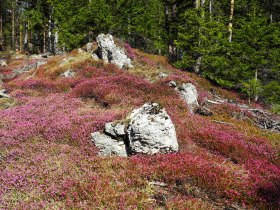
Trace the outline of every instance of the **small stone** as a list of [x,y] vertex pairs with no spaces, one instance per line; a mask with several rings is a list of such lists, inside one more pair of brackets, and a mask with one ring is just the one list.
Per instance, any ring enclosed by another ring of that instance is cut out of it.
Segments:
[[86,48],[87,52],[92,52],[93,50],[93,43],[90,42],[86,44]]
[[169,84],[169,86],[175,88],[177,85],[175,81],[170,81]]
[[159,78],[164,78],[168,76],[168,74],[166,73],[160,72],[159,74]]
[[92,140],[97,148],[99,149],[99,155],[106,156],[115,155],[125,157],[127,157],[126,147],[124,143],[111,138],[111,137],[108,136],[99,132],[96,132],[91,134],[92,138]]
[[8,66],[5,60],[0,60],[0,66],[3,67],[7,67]]
[[70,78],[75,76],[75,72],[72,71],[74,70],[69,69],[60,75],[61,77]]

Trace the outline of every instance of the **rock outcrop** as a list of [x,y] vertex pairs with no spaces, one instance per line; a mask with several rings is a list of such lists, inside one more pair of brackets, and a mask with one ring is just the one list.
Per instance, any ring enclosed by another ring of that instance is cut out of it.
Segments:
[[133,153],[151,154],[160,153],[165,153],[174,152],[178,151],[178,144],[176,135],[175,128],[169,116],[165,110],[161,108],[158,104],[154,103],[152,104],[146,104],[142,107],[136,110],[134,110],[130,117],[130,121],[128,131],[128,136],[130,148]]
[[105,125],[104,134],[97,132],[92,134],[92,140],[100,151],[99,155],[114,155],[123,156],[137,154],[146,154],[150,155],[158,153],[170,153],[177,152],[179,148],[176,135],[175,127],[165,109],[161,108],[158,104],[154,103],[152,104],[146,104],[140,108],[133,111],[129,118],[128,124],[120,123],[108,123]]
[[[116,65],[120,68],[128,68],[132,67],[131,59],[126,55],[124,49],[121,48],[117,46],[114,42],[113,36],[109,34],[100,34],[96,39],[98,46],[97,52],[96,53],[100,59],[101,58],[106,63],[112,63]],[[93,55],[94,58],[97,58],[95,57],[97,56]]]

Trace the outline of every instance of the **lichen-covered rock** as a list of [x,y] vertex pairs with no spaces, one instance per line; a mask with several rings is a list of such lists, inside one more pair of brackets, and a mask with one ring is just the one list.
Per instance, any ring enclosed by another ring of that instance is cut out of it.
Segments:
[[132,153],[152,154],[159,153],[165,153],[174,152],[178,151],[178,145],[175,128],[170,118],[165,109],[161,108],[158,104],[155,103],[151,104],[146,104],[140,108],[133,111],[130,117],[130,121],[128,131],[129,146]]
[[120,68],[128,68],[132,67],[131,60],[125,53],[125,51],[121,48],[117,46],[114,42],[112,35],[108,34],[100,34],[96,39],[98,46],[98,53],[101,58],[102,59],[103,59],[105,63],[112,63],[116,65]]
[[92,138],[92,140],[97,148],[99,149],[99,155],[106,156],[108,156],[113,155],[126,157],[127,156],[126,147],[124,143],[124,141],[120,141],[113,139],[109,136],[106,135],[99,132],[96,132],[91,134]]
[[198,101],[198,93],[194,85],[190,83],[186,83],[182,85],[181,86],[176,88],[176,92],[177,90],[181,96],[187,104],[191,112],[193,113],[195,109],[199,106]]

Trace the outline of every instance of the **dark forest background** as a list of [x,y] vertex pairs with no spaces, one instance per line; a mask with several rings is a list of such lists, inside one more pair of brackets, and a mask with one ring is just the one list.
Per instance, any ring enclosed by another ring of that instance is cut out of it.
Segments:
[[99,33],[110,33],[118,37],[132,46],[147,52],[166,55],[175,66],[182,69],[195,72],[210,79],[214,82],[224,87],[242,92],[250,99],[270,104],[275,111],[280,110],[280,0],[142,0],[15,0],[1,0],[0,7],[1,12],[0,23],[0,46],[2,53],[12,51],[39,53],[68,51],[94,40]]

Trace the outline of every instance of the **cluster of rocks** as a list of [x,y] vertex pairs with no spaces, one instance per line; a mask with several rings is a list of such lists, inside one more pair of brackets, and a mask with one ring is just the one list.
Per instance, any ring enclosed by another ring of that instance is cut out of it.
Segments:
[[105,156],[109,155],[126,156],[137,154],[146,154],[150,155],[158,153],[170,153],[177,152],[179,148],[176,135],[175,127],[165,109],[160,107],[160,105],[156,103],[144,104],[141,108],[140,108],[133,111],[129,117],[127,123],[107,123],[105,126],[104,133],[96,132],[92,134],[92,140],[99,150],[99,154]]
[[[92,57],[97,60],[101,59],[106,63],[112,63],[119,67],[120,68],[129,68],[133,67],[131,59],[129,58],[128,57],[123,49],[115,44],[114,40],[112,35],[108,34],[99,34],[96,39],[98,47],[98,48],[95,52],[94,50]],[[91,46],[90,45],[86,47],[90,50]]]

